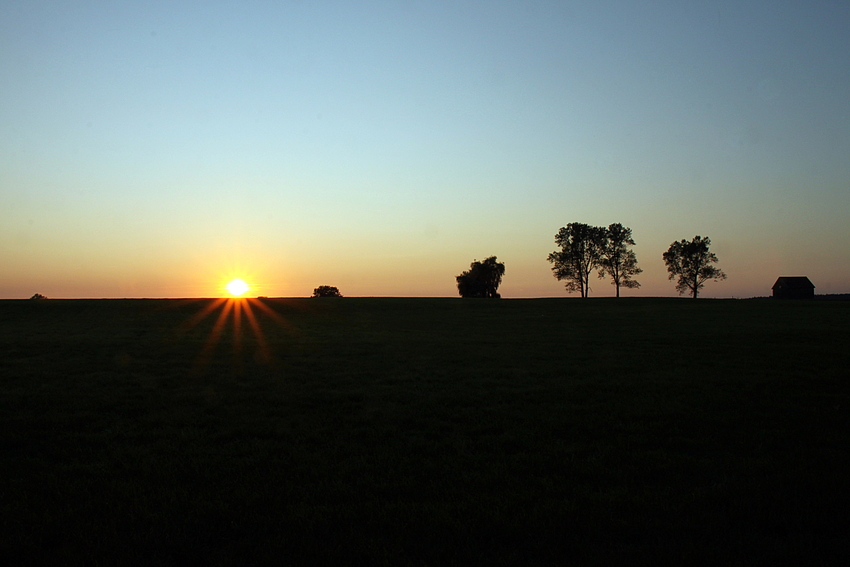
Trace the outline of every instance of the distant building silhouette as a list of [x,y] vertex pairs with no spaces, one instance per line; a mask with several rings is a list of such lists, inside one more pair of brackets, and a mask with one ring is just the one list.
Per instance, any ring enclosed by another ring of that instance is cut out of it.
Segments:
[[814,293],[815,287],[807,277],[803,276],[797,276],[793,277],[779,277],[772,288],[773,292],[773,297],[777,299],[810,299],[814,297]]

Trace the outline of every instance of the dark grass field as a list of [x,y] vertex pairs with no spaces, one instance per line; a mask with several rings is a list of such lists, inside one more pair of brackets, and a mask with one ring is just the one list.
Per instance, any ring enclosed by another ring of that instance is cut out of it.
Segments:
[[0,564],[137,565],[184,563],[222,565],[846,565],[850,558],[850,302],[784,302],[765,300],[616,299],[492,300],[486,299],[250,299],[250,312],[218,309],[199,319],[212,300],[60,300],[0,302]]

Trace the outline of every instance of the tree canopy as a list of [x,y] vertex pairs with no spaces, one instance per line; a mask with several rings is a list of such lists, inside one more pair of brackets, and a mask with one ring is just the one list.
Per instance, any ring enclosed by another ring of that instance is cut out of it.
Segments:
[[556,279],[565,281],[565,289],[570,292],[578,291],[583,298],[588,296],[590,274],[599,267],[602,260],[606,237],[606,229],[581,223],[571,223],[559,230],[555,237],[555,243],[562,249],[549,254],[548,259],[553,265],[552,270]]
[[631,229],[619,223],[613,223],[606,227],[598,227],[580,223],[571,223],[559,230],[555,237],[555,242],[562,249],[549,254],[548,261],[553,264],[552,270],[556,279],[565,281],[565,288],[570,292],[579,291],[582,297],[588,297],[590,289],[590,274],[597,269],[599,278],[610,276],[616,289],[616,296],[620,298],[620,287],[637,288],[641,285],[631,277],[644,271],[638,267],[635,253],[628,248],[635,244]]
[[312,297],[343,297],[337,287],[331,286],[323,285],[314,289]]
[[497,291],[505,271],[504,263],[498,262],[496,256],[492,256],[482,261],[475,261],[470,264],[470,269],[461,273],[456,278],[458,291],[461,297],[468,298],[499,298],[500,294]]
[[717,256],[709,251],[710,241],[708,237],[703,238],[697,235],[690,243],[685,239],[672,243],[667,252],[663,253],[663,259],[667,267],[670,280],[677,278],[676,289],[680,295],[689,292],[696,299],[705,282],[712,280],[717,281],[726,279],[726,274],[714,265],[718,262]]
[[616,297],[620,297],[620,287],[637,288],[641,286],[632,276],[642,273],[642,269],[638,267],[635,253],[627,247],[635,245],[631,228],[625,227],[619,223],[613,223],[608,226],[604,243],[600,262],[599,277],[602,278],[608,275],[612,278],[612,284],[616,289]]

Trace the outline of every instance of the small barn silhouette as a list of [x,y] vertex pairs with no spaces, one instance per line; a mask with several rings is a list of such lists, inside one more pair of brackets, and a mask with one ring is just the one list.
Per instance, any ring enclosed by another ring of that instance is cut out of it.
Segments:
[[789,277],[779,277],[772,288],[773,292],[773,297],[779,299],[810,299],[814,297],[814,293],[815,287],[809,279],[805,276],[799,276]]

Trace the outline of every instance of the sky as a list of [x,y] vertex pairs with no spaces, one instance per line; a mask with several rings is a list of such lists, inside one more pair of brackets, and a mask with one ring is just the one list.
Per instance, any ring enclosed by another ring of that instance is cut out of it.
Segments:
[[[177,2],[8,0],[0,4],[0,298],[201,297],[222,296],[226,282],[239,276],[251,285],[251,296],[309,296],[318,285],[334,285],[346,296],[457,296],[455,277],[473,262],[494,255],[506,265],[502,297],[568,297],[547,261],[558,229],[572,222],[603,226],[617,222],[632,228],[642,287],[623,296],[676,296],[661,256],[673,241],[707,235],[728,280],[706,284],[703,297],[765,297],[778,276],[807,275],[820,293],[850,293],[850,3],[843,0],[627,1],[303,1]],[[611,280],[595,280],[590,297],[613,296]]]

